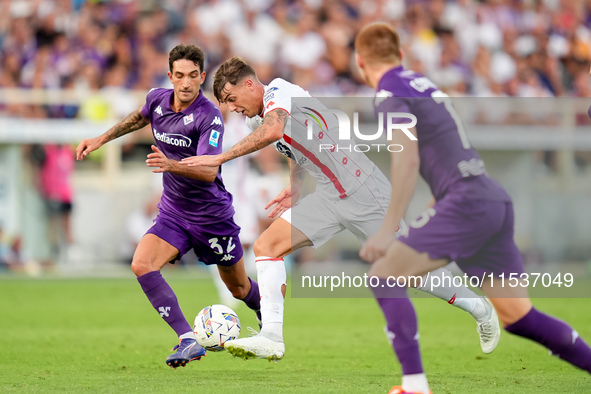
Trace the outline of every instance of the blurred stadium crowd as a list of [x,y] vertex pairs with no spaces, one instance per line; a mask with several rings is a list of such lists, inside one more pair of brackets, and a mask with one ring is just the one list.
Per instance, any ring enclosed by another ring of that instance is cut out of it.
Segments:
[[[255,66],[263,83],[280,76],[302,86],[315,95],[368,94],[355,71],[353,56],[353,40],[359,27],[372,20],[387,20],[399,29],[404,49],[406,66],[425,74],[450,94],[490,97],[506,96],[535,97],[565,96],[586,97],[590,92],[588,73],[591,56],[591,0],[295,0],[276,1],[264,0],[98,0],[2,0],[0,4],[0,87],[125,90],[129,89],[146,90],[156,86],[167,86],[167,52],[178,43],[195,43],[204,49],[208,58],[206,70],[210,76],[222,61],[237,54]],[[8,114],[36,117],[75,117],[78,108],[27,109],[5,106],[1,111]],[[208,77],[206,88],[212,83]]]

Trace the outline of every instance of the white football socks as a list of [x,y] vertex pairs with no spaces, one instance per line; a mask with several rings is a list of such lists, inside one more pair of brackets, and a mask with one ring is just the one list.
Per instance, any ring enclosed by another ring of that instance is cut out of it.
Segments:
[[445,266],[429,273],[423,277],[423,286],[417,289],[428,293],[445,301],[452,305],[461,309],[469,313],[477,320],[482,319],[484,313],[486,313],[481,297],[464,285],[455,286],[460,283],[456,280],[455,285],[453,280],[454,276]]
[[195,339],[194,333],[192,331],[184,333],[180,337],[179,335],[179,340],[186,339]]
[[284,298],[281,290],[283,285],[286,284],[286,272],[284,260],[265,256],[260,256],[256,258],[257,278],[261,300],[261,309],[262,325],[261,334],[273,340],[283,341],[282,326],[283,328]]
[[402,387],[405,392],[414,393],[422,393],[426,394],[430,393],[428,382],[425,373],[418,373],[420,374],[402,375]]

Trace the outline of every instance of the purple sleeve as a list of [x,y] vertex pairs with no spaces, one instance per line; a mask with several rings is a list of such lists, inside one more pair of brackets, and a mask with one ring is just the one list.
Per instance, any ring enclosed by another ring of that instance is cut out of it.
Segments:
[[[395,113],[408,114],[412,114],[411,106],[409,101],[413,99],[409,99],[400,97],[388,97],[390,98],[383,99],[380,103],[376,108],[376,116],[379,116],[379,113],[382,113],[384,124],[387,124],[388,118],[388,114]],[[411,122],[410,118],[406,116],[401,116],[399,117],[393,117],[391,120],[392,123],[397,124],[407,124]]]
[[146,101],[144,105],[141,110],[141,115],[146,119],[150,121],[151,121],[151,106],[157,94],[158,90],[159,89],[153,88],[148,93],[146,97]]
[[199,127],[199,141],[197,145],[197,149],[196,156],[207,155],[216,155],[222,153],[222,148],[224,128],[222,121],[222,114],[218,111],[212,111],[206,116],[205,116]]

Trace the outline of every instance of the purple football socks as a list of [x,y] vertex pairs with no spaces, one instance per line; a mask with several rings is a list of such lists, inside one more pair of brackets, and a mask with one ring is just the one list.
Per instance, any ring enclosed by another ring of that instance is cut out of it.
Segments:
[[406,293],[406,288],[396,287],[391,288],[387,287],[385,279],[380,279],[378,287],[373,288],[375,297],[382,310],[386,320],[387,336],[395,352],[402,367],[403,374],[407,375],[423,373],[421,358],[418,339],[418,330],[417,319],[414,308]]
[[527,338],[539,343],[549,349],[552,354],[590,373],[591,373],[591,349],[572,327],[570,327],[567,323],[538,311],[533,307],[525,316],[518,321],[505,327],[507,331],[513,334]]
[[246,305],[246,306],[255,311],[260,311],[260,297],[258,283],[249,277],[249,279],[251,286],[250,290],[246,297],[242,300]]
[[174,292],[162,276],[159,271],[152,271],[137,278],[137,279],[148,299],[154,308],[179,336],[188,332],[192,332],[192,328],[185,318],[181,310],[176,296]]

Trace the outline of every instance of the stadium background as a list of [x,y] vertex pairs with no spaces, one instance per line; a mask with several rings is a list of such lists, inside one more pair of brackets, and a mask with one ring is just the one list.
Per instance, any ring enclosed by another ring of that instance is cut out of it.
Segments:
[[[239,362],[219,353],[177,372],[164,369],[165,350],[175,342],[169,328],[158,319],[139,290],[128,265],[134,241],[153,212],[159,181],[143,163],[153,140],[148,129],[113,142],[78,163],[68,154],[81,139],[102,133],[123,116],[142,105],[148,88],[167,85],[167,53],[177,43],[199,44],[207,54],[205,91],[211,95],[211,75],[222,60],[238,54],[254,65],[263,83],[279,76],[301,85],[317,96],[373,96],[356,74],[352,57],[353,36],[364,23],[375,20],[390,21],[401,33],[406,66],[424,73],[450,95],[463,113],[471,141],[484,158],[489,172],[506,187],[516,202],[516,237],[530,271],[572,271],[576,281],[589,279],[591,212],[589,108],[591,43],[591,1],[561,0],[302,1],[176,0],[162,1],[0,0],[0,304],[4,311],[0,323],[0,392],[180,392],[260,392],[269,386],[278,392],[384,392],[399,381],[399,367],[382,331],[383,319],[373,300],[286,299],[286,359],[278,364]],[[425,366],[435,393],[587,392],[589,377],[549,355],[543,347],[505,334],[498,349],[490,357],[481,355],[472,319],[453,308],[441,307],[438,300],[416,300]],[[207,303],[219,302],[209,275],[189,260],[185,266],[165,272],[189,319]],[[44,200],[43,183],[52,177],[47,157],[58,158],[57,174],[68,173],[72,188],[72,239],[67,238],[62,224],[51,219]],[[250,161],[253,189],[273,192],[285,183],[286,165],[271,148]],[[583,338],[591,337],[588,299],[537,299],[538,308],[571,322]],[[315,254],[308,249],[295,262],[356,258],[358,243],[345,234]],[[409,217],[420,212],[430,196],[422,183],[410,208]],[[237,309],[244,326],[257,325],[247,308]],[[240,129],[240,117],[227,117],[227,133]],[[268,196],[252,196],[258,213]]]
[[[587,235],[591,233],[589,162],[591,158],[586,99],[590,93],[591,2],[579,0],[411,1],[266,1],[213,0],[209,1],[19,1],[0,2],[0,228],[4,266],[38,273],[44,270],[85,271],[128,260],[133,249],[131,215],[154,200],[156,179],[142,163],[153,139],[147,129],[107,145],[85,162],[66,164],[72,187],[72,236],[65,236],[59,223],[50,220],[43,199],[44,171],[60,171],[43,168],[44,146],[58,143],[72,148],[83,138],[98,135],[129,112],[141,106],[148,88],[170,85],[166,77],[168,51],[178,43],[196,43],[207,52],[205,93],[210,94],[213,73],[221,61],[237,54],[253,64],[264,84],[276,77],[286,78],[318,96],[373,96],[361,82],[354,66],[352,44],[357,29],[368,21],[387,20],[399,29],[407,67],[424,73],[451,96],[478,99],[457,99],[456,105],[478,102],[480,110],[469,109],[464,116],[472,143],[482,153],[490,173],[506,186],[515,200],[517,215],[517,239],[529,265],[571,261],[578,274],[586,273],[591,250]],[[275,159],[286,173],[284,160],[266,157],[252,160],[252,174],[280,171]],[[419,213],[429,195],[423,185],[418,191],[408,217]],[[325,259],[342,245],[333,243],[333,250],[301,259]]]

